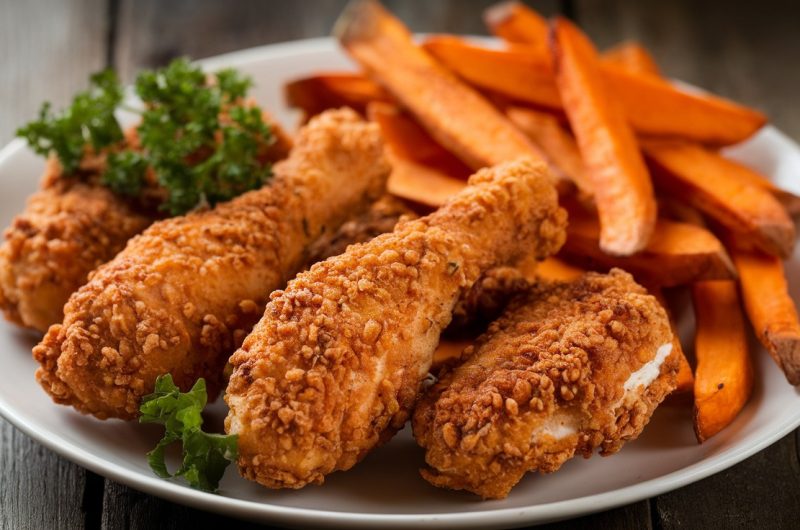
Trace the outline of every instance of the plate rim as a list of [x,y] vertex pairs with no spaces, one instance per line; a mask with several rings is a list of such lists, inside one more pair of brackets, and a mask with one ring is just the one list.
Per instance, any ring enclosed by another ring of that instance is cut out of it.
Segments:
[[[768,435],[745,447],[732,447],[670,473],[635,484],[596,494],[523,507],[490,509],[478,511],[442,513],[363,513],[284,506],[235,498],[199,491],[178,483],[131,471],[110,460],[96,457],[88,450],[60,436],[55,438],[24,418],[0,395],[0,415],[25,434],[61,456],[93,472],[141,491],[176,503],[245,519],[284,523],[292,525],[312,524],[327,527],[342,527],[369,528],[376,524],[398,527],[448,527],[454,523],[466,528],[509,526],[539,524],[576,517],[609,509],[646,499],[693,483],[731,467],[774,443],[800,425],[800,410],[785,420]],[[288,54],[323,53],[338,48],[335,40],[329,36],[269,44],[235,51],[200,59],[198,63],[209,68],[229,66],[277,57],[285,58]],[[25,141],[16,137],[0,149],[0,167],[26,148]],[[760,131],[779,136],[800,154],[800,145],[769,123]],[[481,40],[492,41],[491,37],[477,37]]]

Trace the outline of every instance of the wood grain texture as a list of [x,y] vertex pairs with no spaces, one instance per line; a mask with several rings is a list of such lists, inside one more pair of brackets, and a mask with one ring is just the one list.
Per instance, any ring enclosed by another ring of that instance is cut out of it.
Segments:
[[86,471],[49,451],[14,428],[4,420],[0,419],[0,491],[0,529],[27,529],[54,528],[57,521],[60,528],[83,528],[87,515],[84,506],[83,498],[87,477]]
[[652,530],[650,505],[650,501],[642,501],[615,509],[574,519],[542,526],[542,530],[595,530],[599,529],[630,530]]
[[[76,91],[86,86],[88,74],[104,67],[108,24],[106,0],[65,0],[57,2],[30,0],[23,2],[0,0],[0,102],[0,146],[12,138],[17,127],[34,118],[42,102],[49,99],[57,107],[65,105]],[[79,528],[92,518],[92,498],[83,499],[87,484],[98,478],[30,440],[4,420],[0,419],[0,529],[39,528]],[[95,492],[102,495],[102,486]]]
[[264,526],[237,520],[211,513],[186,507],[145,494],[107,479],[103,503],[103,510],[100,528],[104,530],[149,530],[155,528],[162,530],[176,530],[184,528],[214,528],[219,529],[234,528],[238,530],[263,529],[270,528]]
[[770,447],[734,467],[701,481],[655,498],[654,515],[657,527],[667,530],[685,528],[797,528],[797,515],[800,511],[800,465],[798,465],[796,436],[792,433]]
[[105,67],[108,24],[106,0],[67,0],[56,2],[44,0],[0,0],[0,87],[0,146],[13,138],[15,129],[35,116],[42,101],[50,100],[57,108],[67,103],[75,92],[87,85],[87,74]]
[[[114,57],[116,65],[124,79],[131,79],[138,69],[166,64],[173,57],[185,55],[196,59],[240,49],[277,42],[307,38],[327,36],[347,0],[297,0],[290,2],[266,2],[255,0],[173,0],[167,3],[156,0],[120,0]],[[448,32],[478,34],[487,34],[481,19],[481,11],[496,0],[438,0],[434,2],[422,0],[384,0],[385,5],[417,32]],[[555,0],[537,1],[537,8],[548,14],[555,13],[557,4]]]

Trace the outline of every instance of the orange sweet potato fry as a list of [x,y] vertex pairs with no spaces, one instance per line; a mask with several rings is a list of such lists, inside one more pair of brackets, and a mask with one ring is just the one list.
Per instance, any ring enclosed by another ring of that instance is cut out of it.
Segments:
[[766,123],[766,117],[759,112],[709,94],[699,95],[676,89],[672,84],[654,76],[631,72],[620,66],[604,63],[602,70],[609,89],[622,104],[632,127],[641,135],[682,138],[710,145],[728,145],[740,142],[750,137]]
[[598,55],[592,44],[578,28],[564,18],[554,21],[554,53],[557,84],[573,131],[587,169],[601,224],[600,246],[606,253],[622,256],[630,255],[645,248],[655,225],[657,209],[649,174],[643,160],[636,140],[620,108],[607,90],[600,73]]
[[793,385],[800,385],[800,324],[794,302],[788,293],[788,288],[783,263],[779,258],[762,253],[731,249],[731,255],[739,273],[741,294],[748,317],[758,338],[785,374],[788,381]]
[[753,382],[753,372],[737,289],[735,281],[710,281],[693,284],[693,301],[696,318],[695,352],[697,359],[694,389],[695,402],[694,413],[694,423],[697,439],[701,443],[716,434],[732,422],[747,402],[751,394]]
[[453,194],[461,190],[466,184],[466,178],[470,174],[468,168],[440,146],[414,121],[393,104],[374,102],[367,106],[368,118],[378,124],[385,142],[388,156],[392,165],[392,171],[388,183],[389,192],[402,198],[433,207],[439,207]]
[[433,355],[432,364],[429,371],[434,374],[438,373],[443,369],[450,365],[459,363],[465,349],[474,344],[474,340],[470,339],[463,339],[443,338],[440,342]]
[[800,196],[794,194],[786,190],[780,188],[765,176],[757,172],[751,168],[741,163],[722,156],[715,152],[710,152],[710,158],[714,158],[713,162],[719,167],[718,171],[724,171],[730,179],[749,184],[762,188],[770,192],[784,207],[789,215],[795,215],[800,214]]
[[551,256],[535,264],[534,277],[539,279],[561,281],[570,281],[575,280],[581,276],[585,271],[581,268],[567,262],[556,257]]
[[397,196],[417,203],[436,208],[445,203],[449,197],[462,190],[466,185],[466,181],[454,178],[433,168],[418,163],[411,160],[400,157],[389,151],[387,155],[392,166],[392,170],[386,187],[390,193]]
[[[606,83],[623,108],[632,127],[637,133],[651,136],[684,138],[711,145],[730,145],[747,139],[766,123],[766,117],[762,113],[709,94],[699,94],[686,92],[651,74],[631,71],[613,61],[604,61],[601,68]],[[545,51],[538,45],[546,35],[541,26],[542,17],[530,8],[515,2],[512,7],[497,8],[493,23],[489,21],[490,30],[510,43],[528,45],[532,54],[540,53],[546,55]],[[533,104],[542,105],[537,100]]]
[[549,56],[539,53],[531,53],[527,47],[504,50],[496,50],[481,46],[471,44],[459,37],[443,35],[429,38],[423,43],[423,48],[443,64],[467,82],[482,89],[495,91],[513,99],[536,103],[540,106],[556,109],[561,107],[560,95],[554,83],[552,65],[545,59]]
[[658,66],[654,59],[644,46],[635,41],[625,41],[602,53],[602,60],[606,63],[619,65],[629,71],[644,74],[648,74],[661,77],[660,71]]
[[745,176],[742,167],[714,152],[697,145],[684,142],[660,141],[648,141],[641,144],[653,171],[653,175],[659,187],[671,195],[691,205],[733,232],[746,238],[763,250],[771,254],[787,257],[794,247],[795,235],[794,223],[778,200],[761,186],[755,185]]
[[417,119],[437,141],[474,170],[524,156],[542,159],[536,147],[481,95],[437,62],[427,53],[413,42],[412,36],[404,25],[373,0],[362,0],[350,3],[336,24],[334,32],[349,54],[376,80],[393,94]]
[[574,183],[583,196],[588,197],[592,195],[592,190],[588,175],[576,141],[569,131],[565,129],[557,118],[551,114],[521,107],[510,107],[505,110],[509,119],[539,147],[553,171],[561,174],[567,179]]
[[577,263],[588,269],[607,270],[615,266],[629,271],[640,281],[646,284],[670,287],[702,280],[735,278],[735,269],[722,243],[709,230],[689,224],[659,219],[652,236],[645,249],[634,255],[622,258],[610,256],[601,250],[599,244],[599,226],[597,220],[571,206],[569,213],[568,237],[561,254],[571,262]]
[[367,106],[367,114],[370,120],[376,122],[380,127],[384,140],[392,149],[397,156],[404,158],[429,167],[452,177],[466,180],[473,173],[466,165],[439,144],[410,116],[395,105],[386,103],[374,102]]
[[549,56],[549,28],[547,20],[534,10],[517,1],[507,1],[492,6],[486,9],[483,16],[484,22],[492,34],[512,43],[524,44],[538,50],[545,56]]
[[382,101],[389,102],[393,101],[392,96],[376,83],[360,74],[340,72],[318,74],[290,82],[284,88],[285,99],[288,105],[303,110],[307,119],[328,109],[348,106],[365,115],[367,105],[373,101]]

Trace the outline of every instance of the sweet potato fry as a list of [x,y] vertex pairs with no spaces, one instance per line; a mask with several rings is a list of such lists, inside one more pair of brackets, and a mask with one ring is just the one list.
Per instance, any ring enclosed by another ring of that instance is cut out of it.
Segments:
[[641,155],[636,140],[616,102],[607,91],[600,73],[598,57],[593,45],[578,28],[565,19],[557,19],[554,24],[554,52],[557,84],[571,125],[583,158],[599,214],[601,227],[600,246],[606,253],[622,256],[630,255],[646,247],[654,227],[657,209],[649,174]]
[[365,114],[367,105],[373,101],[393,101],[392,96],[376,83],[360,74],[338,72],[334,73],[322,73],[290,82],[284,88],[285,99],[288,105],[303,110],[307,119],[328,109],[349,106],[361,114]]
[[697,439],[701,443],[717,433],[732,422],[747,402],[751,394],[753,382],[753,372],[737,289],[735,281],[710,281],[693,284],[693,301],[696,318],[695,352],[697,359],[694,389],[695,402],[694,423]]
[[571,206],[569,213],[568,237],[561,254],[571,261],[592,270],[607,270],[613,267],[618,267],[629,271],[640,281],[646,284],[667,287],[682,285],[702,280],[735,278],[735,269],[722,243],[708,230],[694,225],[659,219],[648,245],[640,253],[624,258],[618,258],[605,254],[599,247],[599,226],[597,220]]
[[679,360],[679,370],[677,376],[677,384],[673,394],[683,394],[692,392],[694,385],[694,375],[681,343],[676,321],[673,313],[667,301],[662,288],[657,286],[647,286],[648,290],[659,302],[665,310],[669,318],[673,336],[672,344],[673,346],[672,355],[677,356]]
[[622,67],[629,71],[637,73],[654,75],[660,77],[660,71],[658,66],[654,59],[646,49],[639,43],[635,41],[625,41],[602,53],[602,58],[603,62],[617,65]]
[[561,109],[561,99],[554,82],[552,65],[545,59],[549,56],[524,48],[505,50],[496,50],[471,44],[458,37],[452,36],[436,36],[426,40],[423,44],[423,48],[460,77],[472,85],[482,89],[495,91],[513,99],[536,103],[537,105],[553,109]]
[[517,1],[508,1],[493,5],[485,10],[483,16],[484,22],[492,34],[512,43],[524,44],[533,47],[545,56],[549,56],[549,29],[547,20],[534,10]]
[[649,136],[682,138],[710,145],[729,145],[740,142],[750,137],[766,123],[766,118],[762,113],[709,94],[693,94],[676,88],[670,83],[652,76],[631,72],[617,65],[604,64],[602,68],[605,80],[609,89],[622,104],[632,127],[640,134]]
[[551,114],[520,107],[510,107],[505,111],[510,120],[540,148],[552,170],[560,173],[566,178],[574,182],[580,193],[588,198],[593,194],[586,168],[574,137],[564,128],[556,117]]
[[733,232],[747,238],[761,249],[771,254],[786,257],[792,252],[795,240],[795,228],[794,223],[778,200],[762,187],[752,184],[743,174],[742,167],[701,146],[684,142],[658,141],[648,141],[641,144],[653,171],[653,175],[659,188],[679,199],[688,203]]
[[789,295],[782,261],[776,257],[757,252],[749,252],[731,248],[731,255],[739,273],[741,292],[747,314],[758,338],[785,374],[788,381],[793,385],[800,385],[800,324],[794,302]]
[[549,257],[544,260],[537,263],[534,273],[534,277],[545,280],[568,281],[574,280],[581,276],[585,271],[581,268],[567,262],[556,257]]
[[[744,140],[752,135],[766,123],[766,117],[762,113],[709,94],[701,95],[680,90],[671,84],[652,75],[629,71],[621,65],[603,61],[602,69],[604,79],[610,90],[623,108],[632,128],[638,133],[652,136],[685,138],[706,144],[719,145],[730,145]],[[510,7],[496,8],[495,14],[487,22],[492,32],[511,43],[528,45],[531,53],[545,53],[539,44],[546,35],[541,26],[542,17],[531,9],[519,3],[515,3]],[[542,105],[537,100],[533,104]]]
[[370,120],[376,122],[380,127],[384,140],[397,156],[434,169],[448,176],[465,180],[472,174],[471,170],[456,157],[436,142],[414,119],[395,105],[386,103],[374,102],[368,105],[367,114]]
[[436,140],[472,168],[476,169],[525,156],[538,159],[542,158],[536,147],[481,95],[456,77],[413,42],[411,35],[404,25],[373,0],[361,0],[350,3],[337,22],[334,32],[350,55],[375,79],[390,91],[419,121]]
[[724,171],[730,178],[740,182],[750,184],[764,189],[770,192],[784,207],[789,215],[795,215],[800,214],[800,196],[796,195],[789,191],[780,188],[765,176],[757,172],[751,168],[739,162],[725,157],[713,151],[707,152],[711,160],[719,166],[719,171]]
[[441,206],[452,195],[457,193],[466,186],[466,181],[454,178],[433,168],[396,155],[389,148],[386,153],[393,168],[387,184],[388,191],[396,196],[435,208]]

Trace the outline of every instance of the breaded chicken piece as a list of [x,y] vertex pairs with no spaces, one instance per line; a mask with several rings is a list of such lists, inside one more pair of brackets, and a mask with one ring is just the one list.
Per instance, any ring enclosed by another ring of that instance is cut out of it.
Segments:
[[366,242],[383,233],[391,232],[401,219],[412,219],[418,216],[400,200],[390,195],[386,195],[370,206],[368,210],[352,218],[346,222],[335,232],[328,236],[324,235],[315,242],[310,248],[307,266],[311,266],[315,263],[343,253],[349,245]]
[[72,296],[66,306],[64,323],[52,326],[33,353],[41,364],[36,378],[55,401],[101,418],[136,418],[141,397],[151,391],[158,375],[170,372],[176,384],[186,391],[200,376],[206,378],[212,400],[221,387],[225,362],[260,316],[271,291],[282,286],[305,262],[309,244],[322,234],[334,231],[355,211],[365,208],[384,193],[389,167],[382,154],[383,145],[376,125],[365,123],[350,109],[322,113],[301,130],[289,158],[275,165],[273,183],[209,210],[158,222],[132,240],[120,254],[92,274],[91,280]]
[[588,458],[597,448],[604,456],[618,451],[624,442],[636,438],[648,422],[656,406],[675,388],[679,357],[671,354],[672,333],[667,315],[659,303],[622,270],[615,269],[607,275],[588,273],[575,282],[538,285],[511,303],[503,315],[465,353],[467,361],[444,375],[424,396],[415,410],[412,425],[417,442],[426,449],[427,469],[422,470],[423,477],[436,486],[467,490],[487,498],[504,498],[527,471],[553,472],[576,453]]
[[272,488],[299,488],[311,483],[322,483],[326,474],[352,467],[372,448],[390,438],[407,420],[428,369],[442,329],[449,323],[454,304],[485,270],[529,252],[542,257],[554,253],[565,240],[565,212],[558,207],[556,192],[545,165],[522,160],[478,171],[470,180],[470,185],[432,215],[399,224],[395,230],[317,264],[291,281],[285,290],[273,293],[263,317],[230,361],[235,368],[225,396],[230,409],[225,431],[239,435],[239,466],[243,476]]
[[122,249],[130,238],[144,230],[156,217],[155,213],[137,208],[105,187],[62,175],[60,163],[52,159],[48,161],[41,189],[29,198],[24,212],[17,216],[5,233],[5,241],[0,248],[0,306],[7,319],[17,324],[44,332],[51,324],[62,321],[63,307],[70,295],[86,282],[89,272],[110,259]]
[[[70,295],[86,282],[90,272],[113,257],[124,248],[129,239],[163,216],[157,209],[165,194],[150,171],[148,184],[139,197],[133,199],[117,195],[98,181],[106,165],[104,155],[87,155],[82,162],[78,175],[66,176],[57,160],[49,158],[40,189],[29,198],[25,210],[15,218],[5,233],[5,241],[0,248],[0,307],[7,319],[19,325],[46,332],[49,326],[62,321],[64,306]],[[291,142],[284,132],[266,112],[264,120],[270,124],[274,140],[258,157],[267,164],[286,158]],[[125,132],[126,148],[137,150],[140,144],[134,127]]]

